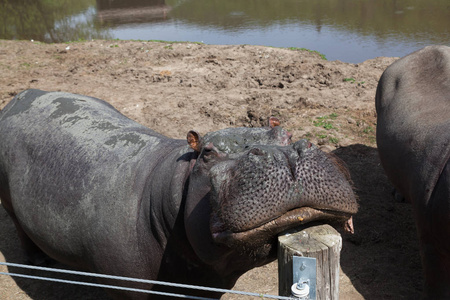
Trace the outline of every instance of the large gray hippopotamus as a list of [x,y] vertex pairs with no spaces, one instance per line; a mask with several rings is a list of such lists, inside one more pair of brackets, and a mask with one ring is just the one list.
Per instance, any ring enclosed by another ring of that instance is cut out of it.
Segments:
[[[104,101],[90,97],[60,92],[46,92],[38,90],[27,90],[17,95],[0,113],[0,196],[4,207],[15,223],[20,239],[31,261],[41,261],[46,255],[68,265],[98,273],[226,288],[231,288],[239,276],[248,270],[274,260],[276,255],[276,237],[280,232],[313,220],[330,219],[341,220],[349,231],[353,231],[351,215],[357,212],[357,203],[349,181],[348,172],[338,159],[321,151],[304,139],[291,144],[291,134],[281,128],[277,119],[272,118],[267,128],[235,128],[209,133],[202,137],[195,131],[188,131],[187,141],[168,138],[125,117]],[[147,299],[147,294],[110,291],[113,298]],[[215,293],[196,292],[203,296],[221,296]],[[118,282],[101,279],[101,283],[114,284]],[[145,285],[134,284],[138,288],[153,288]]]
[[442,46],[430,46],[402,58],[387,68],[380,79],[376,94],[377,126],[377,141],[381,162],[389,178],[397,189],[407,200],[411,201],[419,238],[421,254],[425,277],[425,290],[430,299],[450,299],[450,133],[450,47]]

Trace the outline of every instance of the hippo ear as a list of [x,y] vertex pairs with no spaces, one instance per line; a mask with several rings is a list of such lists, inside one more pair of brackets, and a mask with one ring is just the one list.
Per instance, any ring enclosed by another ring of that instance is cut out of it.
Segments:
[[188,132],[187,137],[187,141],[190,147],[197,152],[200,152],[202,147],[202,139],[199,133],[193,130],[192,130]]
[[277,118],[272,116],[272,117],[269,118],[269,127],[273,128],[277,126],[280,126],[280,120]]

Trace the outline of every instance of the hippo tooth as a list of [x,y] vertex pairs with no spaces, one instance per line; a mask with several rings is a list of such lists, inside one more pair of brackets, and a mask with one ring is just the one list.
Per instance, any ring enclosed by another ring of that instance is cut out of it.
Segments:
[[354,229],[352,217],[350,217],[344,224],[344,228],[346,232],[348,232],[352,234],[354,234]]

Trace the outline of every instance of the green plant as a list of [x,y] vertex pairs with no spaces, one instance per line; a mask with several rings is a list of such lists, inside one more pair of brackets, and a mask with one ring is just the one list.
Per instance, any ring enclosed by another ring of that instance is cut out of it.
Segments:
[[329,141],[334,144],[338,144],[339,140],[339,139],[335,137],[331,137],[330,136]]
[[336,129],[331,122],[328,121],[329,119],[334,120],[336,119],[338,115],[335,113],[333,113],[327,116],[317,117],[316,116],[316,120],[314,122],[313,120],[313,125],[317,127],[321,127],[328,130],[332,129]]
[[327,60],[326,56],[318,51],[314,50],[311,50],[306,48],[292,47],[288,47],[287,49],[294,51],[306,51],[312,53],[318,54],[323,60]]
[[323,128],[327,129],[327,130],[331,129],[335,129],[335,127],[330,123],[327,122],[323,124]]
[[76,40],[65,41],[64,44],[68,44],[71,45],[69,44],[80,43],[86,42],[90,41],[84,38],[78,38],[80,39]]
[[370,126],[368,126],[362,131],[367,134],[370,133],[374,132],[374,129]]
[[[356,81],[356,79],[352,77],[348,78],[344,78],[343,81],[346,82],[355,83]],[[360,81],[362,82],[357,82],[358,85],[361,85],[365,83],[365,81]]]
[[[204,45],[204,43],[202,42],[198,42],[192,41],[194,42],[188,41],[173,41],[157,40],[149,40],[146,42],[154,42],[170,44],[174,44],[183,43],[183,44],[187,43],[191,44]],[[146,41],[140,40],[137,41],[145,42]]]

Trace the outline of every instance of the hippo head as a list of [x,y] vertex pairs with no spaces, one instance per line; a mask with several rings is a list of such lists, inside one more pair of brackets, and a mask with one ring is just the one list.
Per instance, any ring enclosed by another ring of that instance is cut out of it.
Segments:
[[305,139],[291,144],[291,134],[280,127],[277,119],[271,119],[269,128],[232,128],[210,133],[202,137],[194,131],[188,132],[188,142],[198,155],[190,175],[185,214],[185,225],[188,238],[198,257],[215,268],[233,271],[240,268],[249,269],[273,260],[276,256],[276,240],[278,233],[314,220],[329,219],[342,220],[348,231],[353,232],[351,215],[357,212],[358,206],[350,183],[349,173],[340,160],[332,155],[323,152]]

